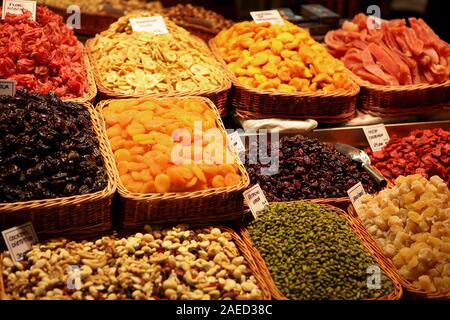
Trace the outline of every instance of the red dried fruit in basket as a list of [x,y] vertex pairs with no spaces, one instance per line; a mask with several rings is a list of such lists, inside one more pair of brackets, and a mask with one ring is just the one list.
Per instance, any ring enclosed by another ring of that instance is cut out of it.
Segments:
[[367,151],[376,167],[388,178],[394,179],[401,175],[420,174],[427,178],[435,175],[439,176],[450,185],[450,132],[444,130],[440,128],[430,130],[419,130],[413,131],[407,136],[400,138],[394,135],[388,144],[381,151],[375,152]]
[[36,10],[37,21],[28,20],[31,16],[30,11],[20,15],[7,14],[4,20],[0,20],[0,78],[12,79],[17,81],[17,88],[26,88],[29,92],[46,93],[53,91],[60,97],[69,98],[81,97],[88,89],[86,71],[83,58],[84,47],[78,42],[72,30],[63,23],[62,17],[44,7],[38,6]]

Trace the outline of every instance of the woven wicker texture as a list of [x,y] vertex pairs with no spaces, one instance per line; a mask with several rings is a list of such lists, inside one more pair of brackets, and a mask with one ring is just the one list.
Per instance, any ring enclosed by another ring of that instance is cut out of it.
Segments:
[[334,123],[347,122],[356,116],[356,98],[359,91],[359,87],[356,82],[352,81],[353,86],[351,90],[326,93],[320,91],[313,93],[294,93],[270,92],[243,86],[239,82],[233,73],[229,71],[213,39],[209,43],[211,50],[217,59],[222,63],[234,85],[231,100],[236,112],[237,116],[245,120],[252,119],[274,118],[289,119],[315,119],[321,122]]
[[108,177],[108,184],[106,188],[100,191],[90,194],[68,197],[51,199],[11,203],[0,204],[0,229],[2,230],[29,222],[31,221],[37,234],[40,239],[56,236],[80,235],[85,236],[94,235],[98,232],[109,230],[112,226],[112,219],[111,214],[112,200],[116,187],[115,177],[113,173],[114,160],[111,156],[109,151],[107,142],[104,135],[96,113],[92,106],[86,103],[81,103],[90,111],[94,131],[98,136],[100,150],[104,161],[105,167]]
[[383,256],[386,263],[386,267],[390,269],[392,273],[394,273],[396,278],[397,278],[404,289],[411,294],[419,298],[438,299],[450,299],[450,292],[446,293],[440,293],[428,292],[420,289],[415,286],[409,281],[404,277],[403,277],[390,259],[385,256],[384,251],[378,244],[374,237],[369,233],[358,216],[353,206],[351,204],[348,208],[348,214],[354,225],[355,230],[360,236],[365,238],[367,242],[372,248],[372,250],[376,251],[379,255]]
[[[239,169],[242,180],[238,185],[230,187],[215,189],[211,189],[189,193],[190,192],[158,194],[146,194],[132,193],[127,190],[121,181],[117,167],[114,164],[114,172],[118,185],[118,189],[120,196],[120,214],[119,221],[121,226],[125,228],[132,228],[142,226],[149,223],[178,222],[186,222],[193,223],[234,220],[241,218],[243,209],[243,197],[242,192],[249,186],[249,177],[245,168],[236,154],[234,154],[234,159]],[[218,111],[209,99],[201,97],[195,97],[204,100],[214,112],[216,119],[216,124],[220,131],[225,134],[226,132]],[[97,111],[101,114],[103,108],[111,102],[116,100],[106,100],[100,102],[97,106]],[[103,131],[107,129],[101,115]],[[109,151],[111,157],[112,155],[112,150],[109,145]],[[124,100],[124,102],[133,101],[134,99]],[[177,97],[181,99],[193,97]]]
[[[352,221],[353,219],[340,209],[326,204],[321,204],[326,208],[335,212],[346,220],[360,240],[364,248],[368,250],[379,266],[382,269],[392,282],[394,288],[393,292],[386,296],[372,300],[397,300],[401,298],[402,294],[402,288],[396,274],[388,267],[388,262],[384,256],[380,255],[378,251],[374,250],[369,241],[358,233]],[[254,260],[258,265],[261,274],[264,278],[273,298],[279,300],[286,300],[288,299],[277,287],[263,258],[251,239],[251,236],[247,228],[241,225],[240,233],[243,240],[246,244],[249,251],[253,254]]]

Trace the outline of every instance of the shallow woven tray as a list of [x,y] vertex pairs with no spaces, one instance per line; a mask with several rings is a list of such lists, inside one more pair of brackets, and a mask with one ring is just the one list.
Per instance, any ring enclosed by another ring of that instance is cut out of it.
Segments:
[[[241,218],[243,213],[243,191],[249,186],[249,176],[244,166],[234,152],[234,158],[242,177],[241,182],[236,186],[192,192],[184,192],[160,194],[156,193],[148,194],[132,193],[126,189],[121,180],[114,161],[113,169],[118,185],[118,191],[120,195],[120,214],[119,221],[121,226],[125,228],[135,228],[150,223],[181,222],[195,223],[219,221],[237,220]],[[204,100],[215,114],[217,127],[222,133],[226,132],[219,114],[211,100],[203,97],[176,97],[180,99],[195,98]],[[102,123],[105,137],[106,135],[106,126],[102,114],[102,109],[111,102],[116,100],[106,100],[100,102],[96,108]],[[108,142],[108,150],[112,158],[112,149]],[[135,99],[123,99],[123,102],[137,100]]]
[[91,236],[97,233],[111,229],[112,225],[111,209],[112,207],[112,198],[115,192],[116,186],[115,177],[113,173],[114,160],[111,156],[108,150],[108,144],[102,133],[102,129],[95,111],[92,106],[86,103],[82,103],[90,112],[94,130],[97,136],[101,153],[104,161],[105,171],[108,177],[108,183],[104,190],[89,194],[67,197],[11,203],[0,203],[0,229],[2,230],[26,223],[31,221],[39,238],[44,239],[49,237],[66,236],[72,235]]
[[360,93],[357,100],[357,104],[358,108],[365,112],[375,116],[402,116],[410,114],[414,114],[427,113],[444,109],[450,107],[450,80],[440,84],[424,84],[397,86],[386,86],[376,85],[364,80],[353,74],[353,77],[360,86]]
[[92,68],[86,49],[85,48],[84,58],[84,62],[86,70],[86,74],[88,87],[87,92],[84,93],[81,97],[75,98],[66,98],[62,97],[61,100],[74,102],[81,103],[87,102],[88,103],[93,103],[97,95],[97,88]]
[[234,89],[232,95],[232,104],[235,108],[236,114],[239,118],[246,120],[270,118],[291,119],[315,119],[325,123],[341,123],[346,122],[354,118],[356,114],[356,98],[359,92],[359,86],[352,80],[352,89],[347,91],[339,91],[328,93],[319,91],[314,93],[294,93],[270,92],[244,86],[240,83],[234,74],[228,70],[226,62],[223,59],[215,43],[214,38],[208,42],[211,50],[218,60],[222,63],[234,85]]
[[[402,296],[402,287],[397,277],[397,274],[393,272],[388,266],[388,263],[382,254],[381,256],[378,251],[374,250],[370,243],[366,238],[361,236],[355,229],[355,227],[352,222],[353,219],[340,209],[323,203],[322,206],[335,212],[345,219],[348,223],[361,242],[362,246],[370,253],[380,267],[392,282],[394,290],[389,295],[382,297],[368,300],[399,300]],[[263,258],[251,239],[251,235],[246,227],[240,226],[240,233],[243,240],[246,244],[248,249],[252,254],[254,259],[258,266],[261,274],[264,278],[273,298],[279,300],[289,300],[277,287]],[[294,203],[299,201],[294,201]]]
[[[172,97],[199,96],[206,97],[213,101],[221,116],[223,117],[227,115],[227,105],[228,95],[231,88],[231,82],[226,71],[222,69],[224,75],[222,83],[217,88],[210,90],[199,90],[187,92],[182,92],[176,91],[154,94],[137,95],[133,94],[127,94],[114,91],[105,86],[102,80],[96,64],[96,61],[91,53],[92,39],[91,39],[86,42],[86,46],[91,63],[96,84],[97,84],[101,100],[113,99],[140,98],[144,96],[157,98]],[[202,41],[200,42],[204,43],[205,50],[209,50],[208,46]],[[220,62],[218,66],[221,66]]]
[[428,292],[420,289],[416,287],[408,280],[402,276],[391,260],[385,256],[384,251],[378,244],[374,237],[369,233],[358,216],[353,206],[351,204],[348,208],[348,214],[351,218],[353,222],[355,230],[360,236],[365,238],[368,243],[372,248],[375,251],[380,255],[383,256],[387,266],[395,275],[404,289],[411,294],[419,298],[436,299],[450,299],[450,292],[446,293],[438,293]]
[[[248,249],[245,243],[239,235],[235,231],[228,227],[222,226],[215,226],[221,230],[221,231],[230,233],[234,242],[236,246],[247,263],[248,266],[256,280],[259,288],[262,294],[262,300],[271,300],[271,294],[264,280],[262,275],[260,274],[258,266],[254,260],[252,254]],[[2,263],[3,259],[3,254],[4,253],[0,252],[0,300],[7,300],[3,279],[3,267]]]

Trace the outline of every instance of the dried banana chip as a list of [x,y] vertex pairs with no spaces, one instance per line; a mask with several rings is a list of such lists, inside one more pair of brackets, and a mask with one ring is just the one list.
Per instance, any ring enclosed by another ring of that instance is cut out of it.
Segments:
[[191,72],[195,75],[206,75],[210,74],[210,69],[202,65],[198,64],[195,64],[190,67]]

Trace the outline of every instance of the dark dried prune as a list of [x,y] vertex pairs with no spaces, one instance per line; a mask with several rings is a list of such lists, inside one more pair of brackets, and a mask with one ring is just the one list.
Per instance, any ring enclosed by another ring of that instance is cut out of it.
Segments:
[[96,192],[105,188],[107,184],[107,176],[96,135],[92,128],[89,111],[82,105],[61,101],[52,93],[46,95],[34,94],[27,94],[24,90],[19,90],[15,97],[0,96],[0,203],[54,198],[64,196],[71,196]]

